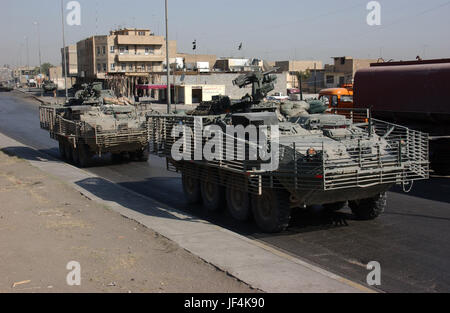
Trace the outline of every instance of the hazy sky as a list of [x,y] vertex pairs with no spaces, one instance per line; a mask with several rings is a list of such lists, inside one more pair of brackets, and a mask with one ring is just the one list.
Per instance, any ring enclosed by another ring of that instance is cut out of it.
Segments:
[[[427,58],[450,57],[450,1],[440,0],[381,0],[381,26],[368,26],[366,22],[368,0],[319,0],[313,1],[289,0],[169,0],[170,38],[178,40],[178,52],[191,52],[193,39],[198,39],[198,53],[213,53],[219,56],[258,57],[270,60],[299,59],[316,59],[331,63],[330,57],[346,55],[363,58],[377,58],[381,55],[386,59],[413,59],[418,55]],[[60,48],[62,44],[60,0],[0,0],[0,15],[1,39],[0,64],[26,64],[27,55],[25,37],[29,38],[29,58],[32,65],[38,64],[38,46],[36,21],[41,24],[42,60],[55,64],[60,62]],[[150,28],[157,34],[164,34],[164,0],[79,0],[81,5],[82,26],[66,26],[66,43],[72,44],[93,34],[107,34],[110,30],[119,26]],[[236,49],[243,41],[243,51]]]

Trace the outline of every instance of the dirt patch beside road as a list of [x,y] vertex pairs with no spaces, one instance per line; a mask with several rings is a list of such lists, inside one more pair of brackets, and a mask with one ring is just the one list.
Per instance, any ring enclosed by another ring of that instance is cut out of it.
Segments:
[[[0,292],[231,292],[235,293],[256,291],[248,286],[220,271],[184,250],[177,245],[139,224],[105,208],[86,198],[67,185],[33,167],[25,161],[0,152]],[[65,268],[70,261],[77,261],[81,267],[81,286],[68,286],[66,278],[70,271]]]

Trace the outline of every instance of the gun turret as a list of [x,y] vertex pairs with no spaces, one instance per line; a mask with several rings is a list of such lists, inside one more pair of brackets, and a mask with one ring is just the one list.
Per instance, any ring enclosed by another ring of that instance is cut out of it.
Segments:
[[277,70],[275,68],[271,70],[266,72],[253,72],[241,75],[234,80],[233,81],[233,85],[237,86],[240,88],[244,88],[249,85],[252,85],[252,94],[251,96],[247,94],[243,99],[245,98],[247,99],[251,97],[251,102],[258,102],[263,100],[274,88],[274,83],[278,78],[274,75],[270,75]]

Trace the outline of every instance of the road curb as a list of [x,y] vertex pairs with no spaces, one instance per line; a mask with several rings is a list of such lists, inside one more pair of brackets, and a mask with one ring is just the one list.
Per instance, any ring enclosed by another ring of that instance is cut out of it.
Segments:
[[173,208],[87,172],[57,160],[52,157],[20,143],[0,133],[0,149],[26,160],[33,166],[68,184],[90,199],[120,214],[125,217],[130,218],[176,243],[181,247],[208,263],[225,272],[256,289],[272,293],[346,293],[377,292],[360,284],[356,283],[280,251],[262,243],[250,239]]

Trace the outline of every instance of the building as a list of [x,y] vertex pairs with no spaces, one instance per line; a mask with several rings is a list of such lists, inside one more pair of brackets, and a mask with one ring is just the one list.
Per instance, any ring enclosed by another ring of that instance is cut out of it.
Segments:
[[178,53],[176,58],[181,58],[183,61],[183,68],[187,70],[188,71],[190,70],[195,71],[204,69],[208,70],[203,72],[208,72],[212,70],[217,60],[217,55],[199,54],[200,55],[194,54]]
[[[62,75],[64,78],[66,71],[68,77],[77,77],[78,73],[78,68],[77,49],[77,45],[71,45],[61,49],[62,71]],[[64,65],[64,51],[66,54],[66,62]]]
[[317,69],[311,72],[311,75],[307,82],[308,87],[311,89],[315,89],[319,90],[325,88],[331,88],[340,87],[345,84],[353,84],[355,73],[360,69],[369,68],[371,63],[376,63],[377,59],[356,59],[346,56],[343,57],[333,57],[334,63],[333,65],[327,65],[322,69]]
[[[165,70],[164,66],[166,58],[166,47],[165,38],[161,36],[156,36],[148,29],[126,28],[114,31],[111,31],[109,35],[95,36],[88,38],[77,43],[78,74],[79,80],[83,82],[100,81],[104,81],[108,87],[112,88],[118,95],[133,96],[137,95],[136,85],[141,84],[160,84]],[[176,41],[169,41],[169,57],[176,59]]]
[[224,72],[228,73],[241,72],[252,71],[256,69],[260,69],[262,64],[260,60],[256,59],[250,60],[252,59],[238,58],[231,58],[225,57],[217,60],[214,66],[214,70],[218,72]]
[[297,60],[291,60],[289,61],[277,61],[274,63],[274,67],[279,69],[276,70],[281,73],[285,73],[286,79],[287,84],[286,89],[295,89],[300,87],[298,76],[297,73],[305,73],[309,72],[310,73],[315,70],[323,69],[323,64],[321,61]]

